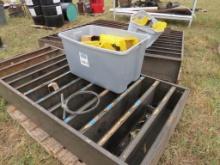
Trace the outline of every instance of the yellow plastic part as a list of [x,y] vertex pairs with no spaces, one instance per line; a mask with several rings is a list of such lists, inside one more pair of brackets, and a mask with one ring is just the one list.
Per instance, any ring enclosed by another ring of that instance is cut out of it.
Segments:
[[151,20],[146,16],[142,18],[133,18],[133,22],[138,25],[140,26],[144,26],[148,24],[147,23]]
[[131,47],[135,45],[139,42],[138,38],[134,37],[123,37],[111,35],[106,34],[102,34],[101,33],[100,38],[101,45],[109,45],[107,46],[103,46],[103,48],[106,47],[104,48],[109,48],[111,51],[113,47],[114,49],[115,51],[115,48],[111,45],[115,45],[114,46],[119,48],[121,50],[119,51],[124,51],[129,49]]
[[101,45],[100,41],[82,41],[82,43],[93,46],[97,47],[101,47]]
[[135,37],[123,37],[111,35],[105,34],[101,34],[100,36],[100,40],[98,41],[82,41],[82,43],[92,46],[99,47],[106,49],[119,51],[123,51],[127,50],[138,43],[139,41],[139,39]]
[[166,22],[159,21],[155,22],[152,26],[152,28],[155,30],[153,31],[159,32],[163,32],[167,26],[167,23]]
[[107,49],[110,50],[116,50],[113,46],[112,44],[106,42],[101,44],[101,48]]

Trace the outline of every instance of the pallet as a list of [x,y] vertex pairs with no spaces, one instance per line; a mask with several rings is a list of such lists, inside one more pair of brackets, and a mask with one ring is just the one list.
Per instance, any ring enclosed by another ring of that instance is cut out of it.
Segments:
[[22,113],[12,105],[10,105],[7,107],[7,111],[13,120],[17,121],[19,125],[21,125],[30,136],[37,142],[51,155],[57,159],[64,165],[86,165],[86,164],[81,162],[78,158],[69,151],[62,145],[56,140],[38,126]]

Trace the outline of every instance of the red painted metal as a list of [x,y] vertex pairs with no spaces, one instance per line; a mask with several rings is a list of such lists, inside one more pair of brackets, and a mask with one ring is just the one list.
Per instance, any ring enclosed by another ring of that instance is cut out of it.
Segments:
[[93,13],[103,13],[105,9],[104,8],[104,0],[90,0],[90,2],[91,8]]

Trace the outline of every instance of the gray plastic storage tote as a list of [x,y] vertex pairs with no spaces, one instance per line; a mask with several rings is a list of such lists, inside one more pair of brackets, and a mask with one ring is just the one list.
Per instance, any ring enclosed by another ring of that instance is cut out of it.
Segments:
[[146,12],[142,10],[140,11],[139,11],[131,16],[129,25],[128,30],[129,31],[136,32],[144,34],[148,33],[147,34],[151,35],[151,40],[150,44],[153,44],[159,37],[162,33],[163,32],[158,32],[154,31],[151,27],[147,26],[140,26],[138,25],[133,22],[133,18],[138,18],[136,17],[142,18],[146,16],[150,18],[151,18],[152,22],[154,23],[158,21],[158,20],[154,18],[154,17],[150,15]]
[[[126,90],[128,85],[133,81],[137,80],[140,76],[146,47],[150,41],[150,35],[146,34],[141,34],[118,29],[98,26],[92,25],[81,27],[63,32],[59,33],[59,37],[61,37],[64,47],[64,49],[71,72],[76,75],[94,84],[98,85],[116,93],[121,93]],[[101,34],[106,34],[115,35],[123,37],[137,37],[140,42],[136,45],[125,51],[114,51],[100,48],[84,44],[80,42],[81,36],[86,35],[95,35],[97,36]]]

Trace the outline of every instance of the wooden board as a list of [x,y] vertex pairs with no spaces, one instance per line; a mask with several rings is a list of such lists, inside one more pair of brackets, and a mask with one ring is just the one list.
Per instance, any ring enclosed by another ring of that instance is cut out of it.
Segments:
[[31,25],[31,27],[39,29],[52,30],[56,30],[58,28],[54,27],[50,27],[41,25]]
[[64,165],[86,165],[86,164],[81,162],[78,158],[69,151],[66,149],[56,140],[39,127],[22,113],[15,107],[11,105],[10,104],[7,108],[8,115],[9,114],[12,118],[12,119],[17,121],[33,139],[39,143],[49,154],[53,156],[57,159]]

